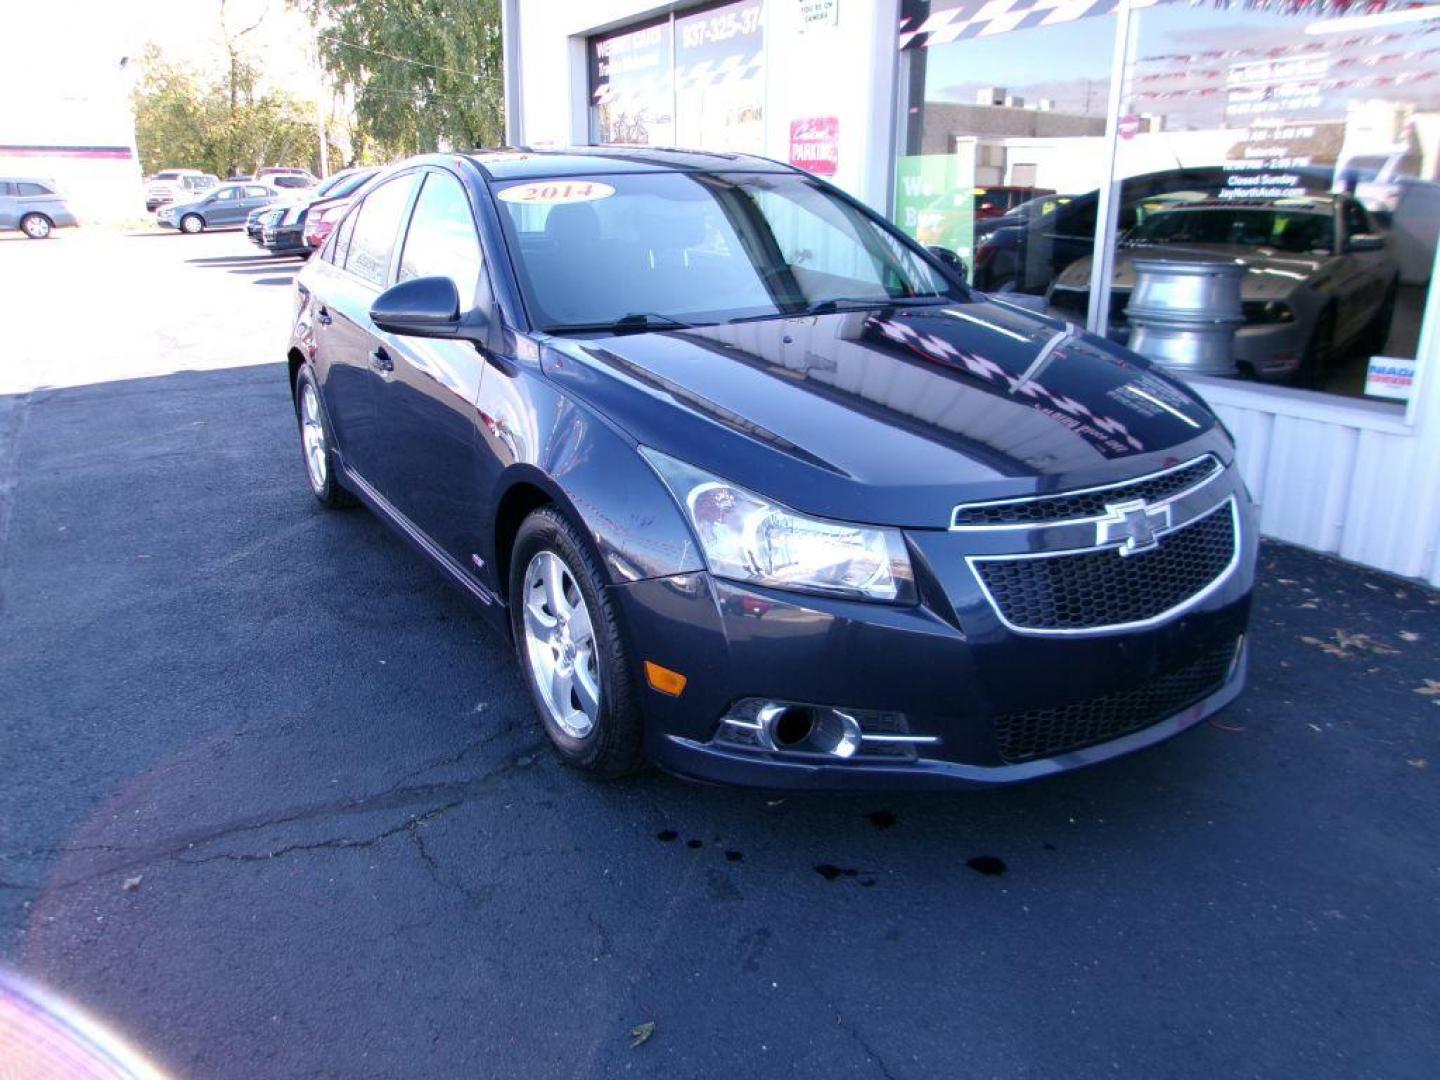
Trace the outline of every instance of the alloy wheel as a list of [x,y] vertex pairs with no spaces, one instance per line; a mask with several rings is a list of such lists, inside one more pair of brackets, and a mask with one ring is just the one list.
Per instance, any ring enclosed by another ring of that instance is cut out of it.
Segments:
[[22,223],[23,230],[30,239],[43,239],[49,236],[51,229],[50,221],[39,215],[28,215]]
[[324,492],[328,474],[328,460],[326,440],[318,396],[313,383],[307,381],[302,384],[301,395],[301,413],[302,439],[308,476],[312,487],[318,495]]
[[570,738],[583,739],[591,733],[599,719],[601,676],[592,616],[573,571],[557,553],[543,549],[532,558],[524,573],[522,601],[526,655],[534,680],[551,721]]

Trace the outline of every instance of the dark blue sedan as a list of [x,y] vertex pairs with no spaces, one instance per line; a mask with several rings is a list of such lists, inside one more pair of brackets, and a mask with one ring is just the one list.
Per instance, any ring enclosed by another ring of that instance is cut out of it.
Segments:
[[365,503],[467,592],[514,643],[546,734],[568,764],[611,777],[652,762],[690,777],[777,787],[951,787],[1016,782],[1100,761],[1156,743],[1214,713],[1240,693],[1256,550],[1255,516],[1224,427],[1196,395],[1117,345],[969,290],[954,256],[920,247],[862,205],[815,177],[759,158],[634,148],[421,156],[378,174],[300,275],[289,367],[308,484],[326,507]]

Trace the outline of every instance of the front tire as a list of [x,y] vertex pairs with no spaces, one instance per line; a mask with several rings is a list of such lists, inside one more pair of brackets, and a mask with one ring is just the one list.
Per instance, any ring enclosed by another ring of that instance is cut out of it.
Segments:
[[184,233],[192,235],[202,232],[205,228],[205,223],[202,217],[197,214],[187,214],[180,220],[180,228]]
[[565,764],[604,778],[616,778],[641,768],[643,728],[636,691],[613,609],[605,592],[603,575],[579,530],[560,511],[546,506],[525,518],[516,537],[509,572],[509,592],[513,634],[533,700],[552,745]]
[[48,238],[51,234],[53,227],[52,223],[45,215],[37,213],[31,213],[24,216],[20,222],[20,228],[28,238],[35,240],[42,240]]
[[301,442],[301,452],[310,489],[320,503],[328,508],[339,509],[357,505],[356,498],[339,483],[338,466],[327,419],[313,370],[309,364],[304,364],[297,375],[294,391],[295,404]]
[[1295,373],[1294,384],[1304,388],[1323,390],[1329,375],[1335,352],[1336,310],[1332,307],[1327,307],[1319,314],[1300,366]]

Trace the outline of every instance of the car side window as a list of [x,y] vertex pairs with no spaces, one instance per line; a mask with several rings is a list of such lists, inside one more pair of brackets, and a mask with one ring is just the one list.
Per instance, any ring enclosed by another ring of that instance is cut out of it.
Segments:
[[41,184],[30,182],[20,182],[17,186],[19,195],[24,196],[31,196],[51,194],[50,190]]
[[1352,201],[1346,201],[1344,209],[1346,237],[1372,232],[1372,228],[1368,213],[1359,203]]
[[248,198],[262,198],[268,196],[268,190],[262,186],[247,186],[245,189],[245,196]]
[[388,181],[370,193],[358,209],[344,266],[347,271],[378,287],[384,287],[405,211],[414,185],[414,174],[407,174]]
[[468,307],[473,302],[482,272],[483,258],[474,220],[466,193],[457,179],[448,173],[430,172],[425,176],[404,243],[396,281],[429,276],[450,277],[457,286],[463,306]]
[[0,181],[0,196],[10,196],[15,194],[15,186],[12,182],[4,181]]
[[213,193],[212,198],[218,201],[232,201],[238,198],[240,189],[232,187],[222,188]]
[[330,252],[330,260],[334,265],[344,268],[356,220],[358,216],[358,211],[347,214],[335,232],[335,241]]

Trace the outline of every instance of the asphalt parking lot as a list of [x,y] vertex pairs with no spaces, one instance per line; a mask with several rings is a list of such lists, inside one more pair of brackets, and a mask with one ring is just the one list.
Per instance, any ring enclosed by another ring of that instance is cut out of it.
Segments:
[[366,512],[324,513],[307,493],[281,365],[294,261],[261,259],[240,235],[78,235],[0,248],[0,915],[0,961],[91,1010],[178,1077],[258,1077],[1432,1077],[1440,1073],[1440,784],[1440,598],[1420,587],[1276,544],[1265,548],[1248,694],[1216,720],[1141,756],[1033,786],[961,797],[789,796],[697,786],[654,773],[606,786],[570,773],[544,747],[508,648],[443,580]]

